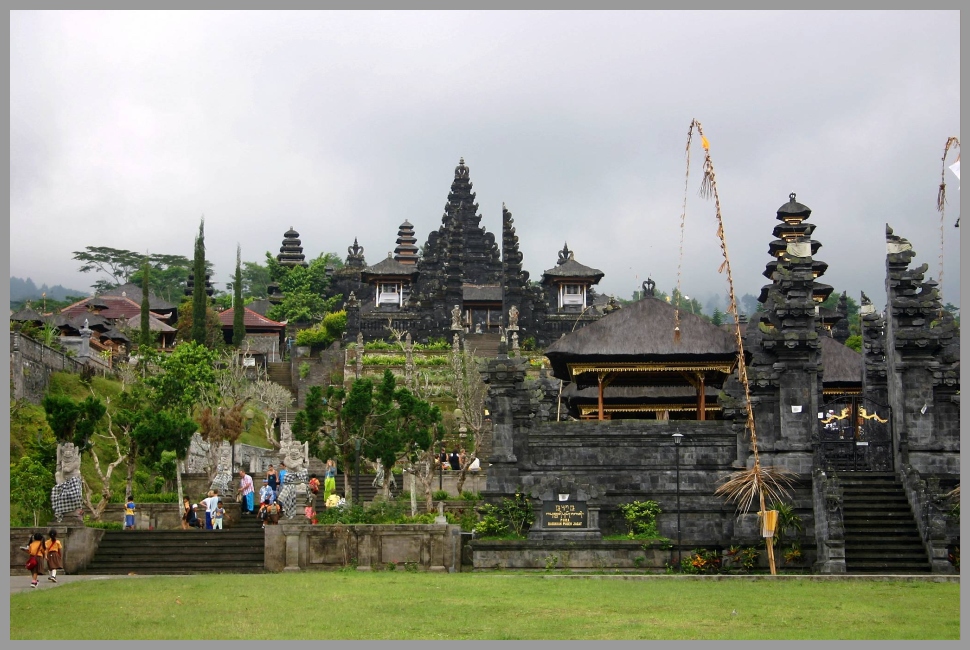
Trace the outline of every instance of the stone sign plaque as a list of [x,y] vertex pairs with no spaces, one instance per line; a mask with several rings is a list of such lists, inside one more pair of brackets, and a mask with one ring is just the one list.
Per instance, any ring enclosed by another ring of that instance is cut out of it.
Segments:
[[574,501],[543,501],[541,526],[545,529],[564,530],[588,528],[588,512],[586,502]]

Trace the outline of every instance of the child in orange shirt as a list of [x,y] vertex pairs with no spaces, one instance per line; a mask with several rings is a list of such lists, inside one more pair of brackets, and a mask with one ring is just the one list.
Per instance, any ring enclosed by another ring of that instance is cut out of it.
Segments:
[[40,573],[45,554],[44,543],[44,536],[40,533],[35,533],[27,548],[28,558],[26,567],[31,573],[32,578],[31,583],[32,588],[38,587],[38,577]]

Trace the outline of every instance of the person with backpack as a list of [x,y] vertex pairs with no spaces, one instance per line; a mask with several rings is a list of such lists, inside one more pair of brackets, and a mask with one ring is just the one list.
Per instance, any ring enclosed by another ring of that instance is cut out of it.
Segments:
[[45,551],[48,574],[48,580],[55,583],[57,582],[56,577],[57,571],[64,569],[62,558],[63,545],[57,538],[57,530],[51,529],[48,534],[48,539],[45,545]]
[[135,513],[136,505],[133,500],[131,495],[128,495],[126,502],[124,511],[125,515],[124,530],[135,530]]
[[44,535],[40,533],[35,533],[27,548],[28,558],[25,566],[31,573],[31,588],[36,588],[38,585],[38,578],[45,555]]

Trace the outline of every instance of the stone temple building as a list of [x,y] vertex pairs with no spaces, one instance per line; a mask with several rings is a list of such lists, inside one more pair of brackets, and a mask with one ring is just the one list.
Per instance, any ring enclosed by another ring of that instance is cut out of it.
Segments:
[[[538,283],[531,282],[529,273],[525,271],[511,212],[503,204],[501,240],[482,226],[468,167],[462,158],[457,165],[439,228],[431,232],[420,250],[413,225],[406,219],[400,226],[391,252],[375,263],[368,264],[357,238],[350,247],[343,267],[331,271],[330,295],[343,294],[348,315],[347,340],[355,340],[359,331],[367,341],[390,337],[388,326],[410,333],[415,341],[424,342],[433,337],[449,339],[458,328],[476,340],[498,340],[501,331],[510,328],[522,344],[531,338],[536,347],[544,347],[562,335],[595,321],[611,309],[605,298],[598,295],[593,287],[604,277],[602,271],[581,264],[566,244],[558,254],[557,263],[543,273]],[[278,259],[281,264],[306,264],[298,232],[291,228],[285,235]]]
[[[952,317],[944,311],[935,282],[923,280],[927,265],[911,268],[912,246],[886,226],[886,308],[880,313],[864,295],[862,301],[863,355],[841,349],[836,318],[818,307],[833,289],[819,281],[825,270],[809,218],[811,210],[791,197],[779,208],[761,300],[765,309],[744,326],[743,343],[761,465],[786,469],[795,476],[788,502],[805,527],[796,537],[804,554],[801,566],[822,573],[954,573],[949,557],[959,545],[959,529],[945,495],[959,484],[959,332]],[[555,376],[527,380],[526,362],[502,348],[485,370],[493,428],[485,497],[495,503],[519,492],[532,498],[537,522],[518,552],[550,556],[558,539],[576,569],[623,565],[602,534],[626,532],[618,506],[637,500],[654,500],[660,505],[659,530],[684,555],[697,547],[725,551],[731,546],[762,545],[756,514],[738,515],[735,504],[713,494],[727,476],[754,465],[744,390],[737,376],[737,346],[713,326],[684,316],[677,322],[667,303],[648,297],[554,343],[546,349]],[[475,568],[505,567],[501,542],[474,542]],[[565,522],[563,511],[576,515],[572,531],[551,527]]]

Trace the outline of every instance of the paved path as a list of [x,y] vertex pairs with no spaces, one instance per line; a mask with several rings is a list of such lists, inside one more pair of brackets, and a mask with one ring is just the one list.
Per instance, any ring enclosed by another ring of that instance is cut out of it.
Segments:
[[[38,587],[33,590],[30,585],[31,580],[29,574],[25,575],[10,575],[10,594],[55,588],[61,585],[75,582],[112,579],[133,579],[151,577],[166,577],[157,575],[58,575],[56,583],[49,581],[45,575],[40,576]],[[188,575],[181,575],[184,579]]]

